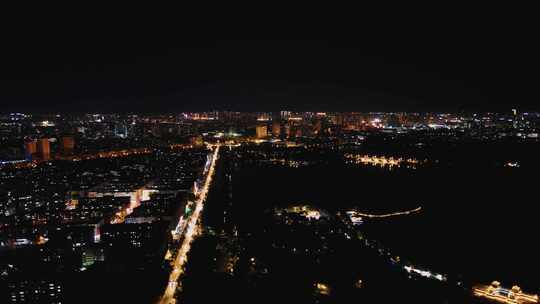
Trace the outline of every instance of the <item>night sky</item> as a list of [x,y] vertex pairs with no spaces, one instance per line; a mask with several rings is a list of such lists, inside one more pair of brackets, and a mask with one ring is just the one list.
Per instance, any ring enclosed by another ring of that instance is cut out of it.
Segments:
[[538,50],[531,24],[524,18],[506,19],[496,15],[493,19],[464,23],[459,17],[434,24],[433,20],[417,22],[412,26],[405,20],[391,24],[384,22],[338,28],[313,27],[308,30],[269,35],[252,30],[239,40],[232,40],[225,30],[217,34],[218,27],[199,29],[199,25],[166,32],[163,27],[132,26],[128,23],[120,27],[78,27],[65,24],[52,28],[32,25],[3,37],[0,95],[1,112],[15,111],[64,112],[74,111],[107,112],[160,112],[217,110],[266,111],[286,109],[304,111],[507,111],[516,107],[523,110],[539,110],[537,89],[538,77]]

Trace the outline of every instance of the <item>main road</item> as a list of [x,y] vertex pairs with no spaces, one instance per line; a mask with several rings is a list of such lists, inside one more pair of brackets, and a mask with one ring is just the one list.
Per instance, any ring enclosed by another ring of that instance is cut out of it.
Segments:
[[162,304],[173,304],[177,302],[174,296],[178,285],[178,281],[183,272],[183,266],[187,259],[187,255],[190,249],[191,244],[194,238],[200,231],[200,227],[198,226],[200,217],[212,180],[219,151],[220,145],[211,146],[213,151],[209,156],[210,166],[205,166],[204,183],[195,194],[196,198],[194,202],[195,208],[188,220],[184,230],[184,236],[181,244],[177,252],[176,258],[173,264],[173,269],[169,277],[169,282],[159,302]]

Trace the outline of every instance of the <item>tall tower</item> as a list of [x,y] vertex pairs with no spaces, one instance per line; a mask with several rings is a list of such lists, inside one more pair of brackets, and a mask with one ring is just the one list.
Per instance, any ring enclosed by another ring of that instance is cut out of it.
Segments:
[[267,137],[267,126],[265,125],[260,125],[256,126],[256,138],[258,138],[258,139]]
[[290,137],[290,126],[287,122],[284,126],[284,131],[285,137],[288,137],[286,138]]
[[37,150],[37,141],[33,139],[25,141],[24,146],[25,150],[25,154],[26,158],[30,160],[36,154]]
[[43,139],[39,139],[37,145],[37,152],[38,152],[41,159],[42,160],[46,161],[50,160],[50,144],[48,138],[41,138]]
[[72,154],[74,149],[75,144],[74,139],[72,136],[62,137],[62,150],[64,154]]
[[279,121],[273,121],[272,126],[272,135],[275,137],[279,137],[281,132],[281,128],[280,123]]

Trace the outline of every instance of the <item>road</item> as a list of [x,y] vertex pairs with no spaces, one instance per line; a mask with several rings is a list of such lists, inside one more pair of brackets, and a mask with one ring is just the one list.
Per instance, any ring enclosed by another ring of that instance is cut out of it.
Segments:
[[407,215],[418,213],[422,211],[422,207],[419,207],[414,209],[406,211],[396,212],[384,214],[370,214],[358,212],[355,212],[355,215],[370,218],[383,218]]
[[174,297],[178,284],[178,280],[183,273],[183,266],[187,259],[187,255],[194,237],[200,233],[199,221],[202,210],[208,194],[215,168],[215,164],[218,157],[220,145],[212,146],[213,151],[210,157],[210,164],[207,168],[203,185],[196,194],[196,198],[194,202],[195,207],[190,217],[186,221],[186,226],[184,230],[184,238],[178,250],[176,258],[173,264],[173,269],[169,277],[169,283],[159,302],[163,304],[172,304],[176,303],[176,299]]

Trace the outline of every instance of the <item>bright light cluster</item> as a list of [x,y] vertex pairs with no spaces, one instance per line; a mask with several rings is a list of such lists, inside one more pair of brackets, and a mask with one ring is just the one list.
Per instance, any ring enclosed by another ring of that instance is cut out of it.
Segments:
[[441,281],[446,281],[446,277],[441,274],[432,273],[432,272],[425,270],[415,268],[411,266],[404,266],[404,269],[409,273],[415,273],[421,276],[431,279],[435,279]]
[[533,294],[529,294],[523,293],[520,287],[516,285],[509,289],[501,287],[500,283],[497,281],[493,281],[491,285],[487,286],[478,286],[473,289],[473,294],[478,297],[482,297],[498,302],[502,303],[515,304],[534,303],[538,303],[539,299],[538,295]]
[[351,154],[349,153],[344,155],[347,160],[351,163],[358,164],[374,166],[392,169],[401,165],[404,165],[410,168],[416,168],[416,166],[422,162],[416,159],[410,158],[397,158],[381,156],[374,156],[358,154]]
[[509,162],[505,164],[505,167],[508,167],[519,168],[520,166],[521,165],[517,162]]

